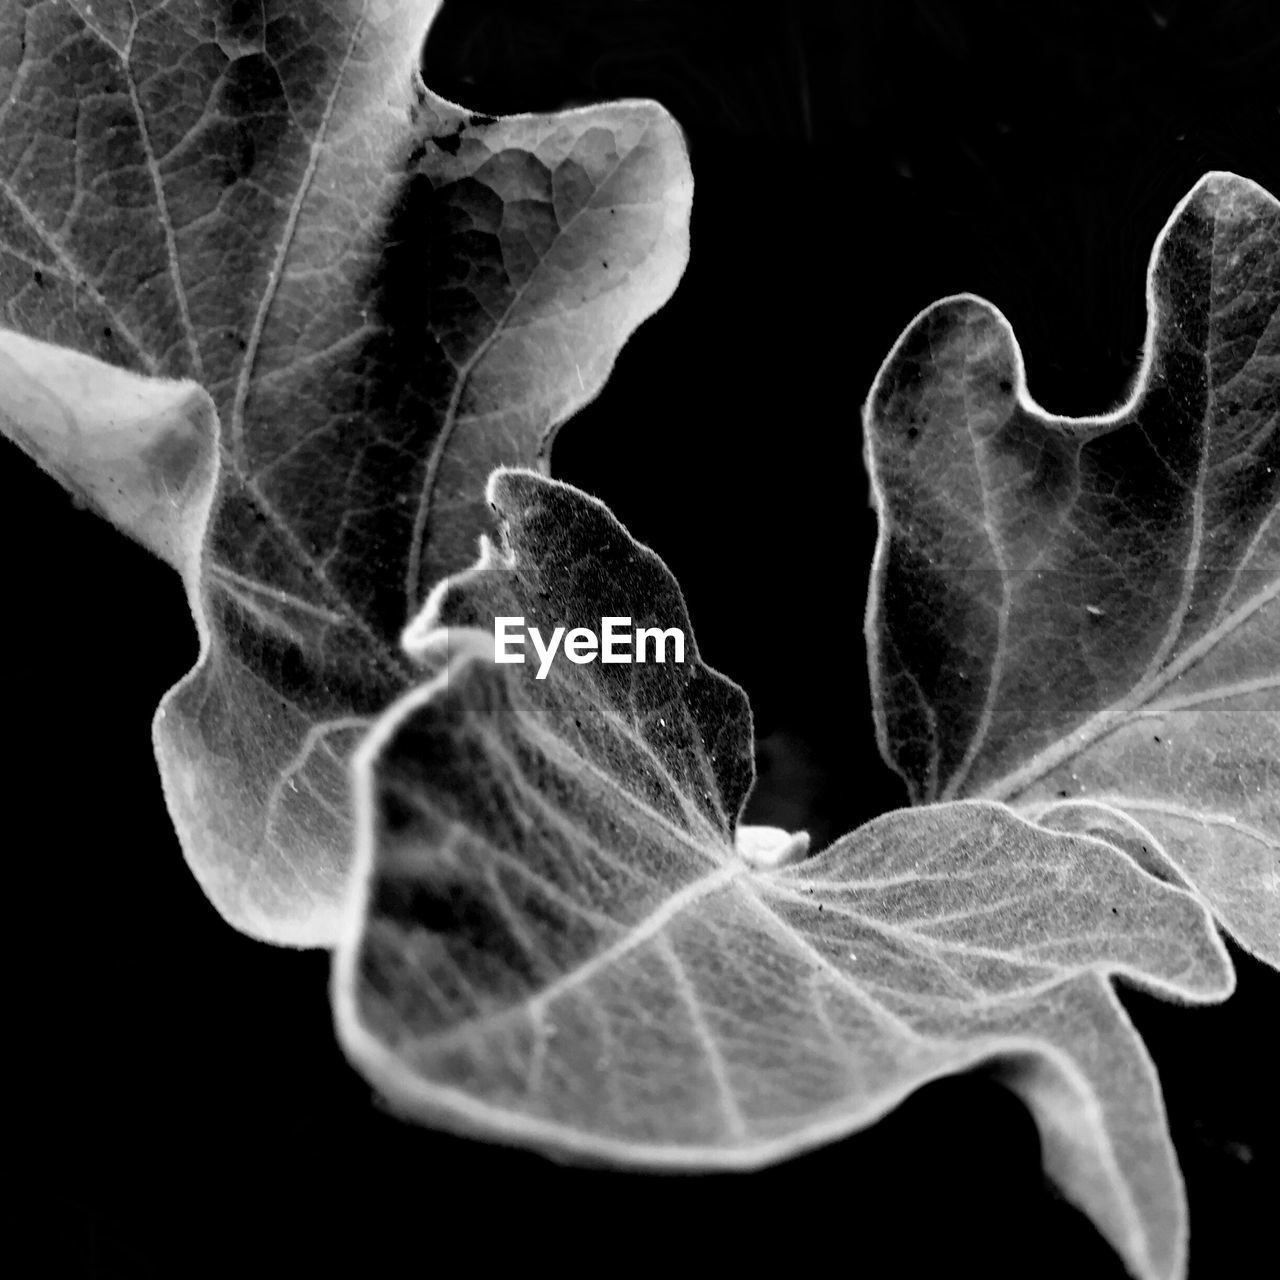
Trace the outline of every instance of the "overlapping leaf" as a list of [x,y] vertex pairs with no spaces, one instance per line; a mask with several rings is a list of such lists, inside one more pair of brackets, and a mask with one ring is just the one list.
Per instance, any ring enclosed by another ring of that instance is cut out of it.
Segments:
[[668,297],[685,264],[691,183],[680,130],[656,103],[625,102],[541,117],[479,118],[429,93],[416,73],[422,38],[439,0],[266,0],[266,4],[23,0],[0,11],[0,427],[47,470],[182,571],[202,640],[199,664],[165,699],[154,722],[155,746],[170,810],[194,872],[229,921],[262,937],[304,944],[332,941],[351,842],[345,761],[364,726],[420,674],[399,648],[399,634],[441,574],[469,564],[487,517],[482,484],[495,464],[544,460],[556,425],[598,392],[625,337]]
[[392,708],[357,755],[358,889],[333,976],[338,1029],[349,1054],[401,1111],[419,1120],[506,1141],[647,1166],[752,1167],[868,1125],[926,1080],[995,1059],[1040,1121],[1048,1171],[1142,1277],[1178,1275],[1185,1251],[1185,1205],[1153,1067],[1109,985],[1113,973],[1183,1001],[1217,1000],[1230,991],[1232,972],[1204,906],[1103,839],[1033,825],[999,803],[961,802],[889,813],[813,857],[765,870],[735,850],[736,821],[751,780],[751,724],[742,691],[706,667],[691,642],[683,665],[552,664],[548,677],[493,661],[493,617],[522,615],[530,625],[598,625],[602,616],[688,630],[687,612],[671,574],[592,498],[528,472],[499,472],[489,488],[505,530],[474,570],[438,587],[410,639],[437,675]]
[[942,300],[918,316],[900,338],[876,379],[863,418],[882,527],[867,622],[880,745],[918,800],[971,796],[1006,800],[1033,814],[1059,798],[1085,798],[1134,816],[1164,846],[1236,939],[1256,954],[1280,966],[1280,445],[1280,204],[1255,184],[1230,174],[1210,173],[1182,201],[1155,243],[1148,275],[1148,333],[1142,369],[1127,404],[1104,417],[1072,419],[1051,415],[1029,399],[1020,352],[1006,319],[988,303],[968,295]]

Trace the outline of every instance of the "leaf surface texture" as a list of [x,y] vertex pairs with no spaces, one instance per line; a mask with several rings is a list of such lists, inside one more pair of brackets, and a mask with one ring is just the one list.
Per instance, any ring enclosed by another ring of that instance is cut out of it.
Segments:
[[267,939],[311,945],[333,941],[352,843],[346,761],[369,720],[418,677],[398,641],[436,579],[471,562],[488,517],[482,486],[495,465],[544,463],[556,426],[599,391],[626,336],[668,298],[686,262],[691,179],[680,129],[656,103],[624,101],[546,116],[477,117],[424,88],[416,64],[435,0],[269,0],[259,4],[22,0],[0,16],[0,427],[67,487],[182,571],[202,642],[198,666],[163,699],[153,729],[167,801],[190,865],[221,912],[236,926]]
[[1035,813],[1058,799],[1087,799],[1131,814],[1165,848],[1242,946],[1280,967],[1280,327],[1280,204],[1257,185],[1229,173],[1209,173],[1181,202],[1156,241],[1148,273],[1148,331],[1143,365],[1129,401],[1108,416],[1074,419],[1051,415],[1028,397],[1021,354],[1005,317],[971,294],[941,300],[912,321],[881,368],[863,413],[881,525],[867,624],[877,724],[883,754],[907,781],[913,801],[986,796]]
[[1153,1067],[1110,986],[1114,974],[1181,1001],[1214,1001],[1229,993],[1234,976],[1205,907],[1192,894],[1151,874],[1107,839],[1035,825],[996,802],[965,801],[888,813],[814,856],[763,869],[734,848],[738,817],[751,780],[751,716],[741,689],[705,665],[691,637],[685,665],[552,664],[548,677],[493,662],[492,617],[524,615],[529,625],[631,615],[637,624],[688,627],[688,616],[672,575],[593,498],[529,472],[503,472],[490,482],[503,533],[474,569],[440,584],[412,631],[412,645],[434,676],[394,705],[357,755],[358,887],[351,924],[334,966],[338,1030],[348,1052],[398,1109],[421,1121],[552,1151],[648,1166],[755,1167],[868,1125],[927,1080],[995,1060],[1038,1118],[1049,1172],[1142,1277],[1178,1275],[1185,1248],[1185,1205]]

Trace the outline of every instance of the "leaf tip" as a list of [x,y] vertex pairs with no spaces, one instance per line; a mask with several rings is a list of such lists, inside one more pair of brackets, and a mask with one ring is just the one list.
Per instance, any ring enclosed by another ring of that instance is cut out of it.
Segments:
[[1276,198],[1256,181],[1227,170],[1210,170],[1203,175],[1188,194],[1187,201],[1195,201],[1221,219],[1231,221],[1256,215],[1261,208],[1278,205]]
[[1025,364],[1009,320],[994,304],[974,293],[959,293],[939,299],[918,313],[903,330],[878,370],[863,408],[866,454],[875,505],[883,498],[880,470],[888,455],[900,461],[927,442],[930,425],[950,432],[946,402],[960,385],[985,396],[987,402],[1011,409],[1014,403],[1026,400]]

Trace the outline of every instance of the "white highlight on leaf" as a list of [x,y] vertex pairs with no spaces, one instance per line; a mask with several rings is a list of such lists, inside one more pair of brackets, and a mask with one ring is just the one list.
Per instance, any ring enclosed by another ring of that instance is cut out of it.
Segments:
[[761,869],[784,866],[801,861],[808,855],[810,843],[808,832],[803,831],[792,833],[778,827],[759,825],[738,825],[735,835],[735,847],[740,856],[752,866]]
[[0,429],[62,485],[191,580],[198,570],[195,558],[217,472],[217,458],[213,443],[215,411],[208,394],[192,382],[139,376],[75,351],[0,328]]

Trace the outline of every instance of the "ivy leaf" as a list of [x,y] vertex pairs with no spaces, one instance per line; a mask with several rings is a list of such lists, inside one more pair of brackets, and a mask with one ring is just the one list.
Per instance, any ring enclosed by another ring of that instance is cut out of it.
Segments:
[[1005,800],[1034,815],[1056,798],[1086,798],[1135,817],[1170,854],[1238,942],[1280,967],[1280,361],[1280,204],[1252,181],[1217,171],[1205,176],[1175,210],[1153,247],[1147,282],[1148,330],[1141,369],[1129,400],[1109,415],[1075,419],[1053,416],[1029,398],[1020,351],[1005,317],[972,294],[943,299],[920,314],[900,337],[878,375],[864,411],[868,458],[882,524],[866,624],[881,752],[906,780],[915,802],[968,796]]
[[629,616],[638,625],[688,628],[688,616],[672,575],[593,498],[529,472],[499,471],[489,486],[503,532],[472,571],[439,585],[406,641],[435,675],[392,706],[355,757],[359,847],[351,922],[333,969],[337,1026],[347,1053],[401,1113],[427,1123],[575,1157],[652,1167],[747,1168],[777,1160],[868,1125],[928,1080],[994,1061],[1040,1122],[1047,1171],[1143,1278],[1180,1275],[1186,1250],[1186,1206],[1153,1066],[1109,984],[1113,974],[1180,1001],[1215,1001],[1230,993],[1234,974],[1206,910],[1195,896],[1152,876],[1111,842],[1034,825],[998,803],[966,801],[889,813],[809,858],[777,856],[782,841],[757,831],[737,850],[738,818],[751,781],[751,715],[741,689],[704,665],[690,634],[685,664],[552,663],[547,675],[494,661],[493,618],[522,615],[530,627]]
[[417,75],[419,49],[439,0],[273,0],[249,6],[188,0],[147,7],[24,0],[0,16],[0,424],[43,468],[181,571],[202,642],[197,667],[162,700],[152,734],[167,802],[189,863],[221,913],[243,931],[296,945],[332,942],[351,851],[347,756],[372,717],[420,677],[398,642],[435,580],[470,563],[487,518],[483,482],[497,463],[544,464],[556,426],[599,391],[625,338],[670,295],[686,263],[691,180],[680,129],[656,103],[622,102],[546,116],[478,117],[430,93]]

